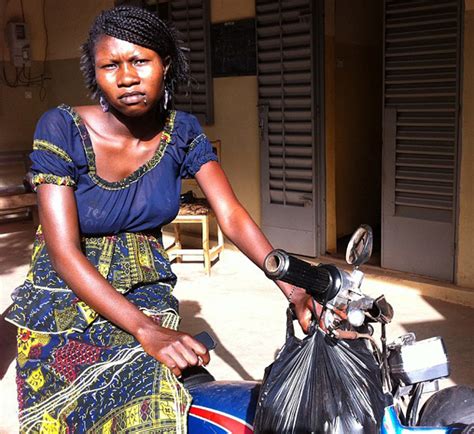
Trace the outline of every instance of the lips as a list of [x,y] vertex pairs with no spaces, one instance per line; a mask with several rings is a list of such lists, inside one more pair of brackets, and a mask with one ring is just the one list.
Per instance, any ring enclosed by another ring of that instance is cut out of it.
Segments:
[[144,94],[140,92],[130,92],[122,95],[119,98],[122,103],[129,105],[140,103],[145,99],[145,94]]

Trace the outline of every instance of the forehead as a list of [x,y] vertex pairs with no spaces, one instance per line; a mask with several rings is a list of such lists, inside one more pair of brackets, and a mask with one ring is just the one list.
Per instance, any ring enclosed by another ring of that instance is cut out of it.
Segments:
[[95,57],[118,57],[125,56],[127,57],[137,55],[143,55],[161,57],[155,51],[136,44],[106,35],[101,35],[95,44],[94,49]]

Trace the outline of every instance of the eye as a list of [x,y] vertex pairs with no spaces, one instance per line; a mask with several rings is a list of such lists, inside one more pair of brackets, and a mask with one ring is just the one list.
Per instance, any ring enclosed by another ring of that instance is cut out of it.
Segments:
[[142,66],[148,63],[148,60],[146,59],[135,59],[133,63],[138,66]]
[[116,68],[117,66],[116,64],[112,63],[108,64],[106,64],[101,66],[100,68],[103,69],[108,70],[112,70]]

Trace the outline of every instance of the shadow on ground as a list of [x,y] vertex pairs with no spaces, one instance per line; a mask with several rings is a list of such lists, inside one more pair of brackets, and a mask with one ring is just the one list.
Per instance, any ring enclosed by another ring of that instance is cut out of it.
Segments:
[[407,321],[399,320],[400,324],[408,331],[414,331],[418,340],[425,339],[436,336],[441,336],[445,343],[451,370],[450,378],[457,384],[464,384],[474,387],[474,371],[472,368],[472,350],[474,347],[474,340],[472,332],[474,326],[473,309],[468,307],[456,304],[448,303],[444,301],[427,297],[422,297],[424,301],[434,308],[445,320],[414,322],[417,318],[410,318],[411,321]]
[[218,356],[240,376],[244,380],[255,380],[245,369],[237,359],[226,347],[207,321],[199,316],[201,309],[201,305],[195,301],[184,300],[180,302],[180,315],[182,318],[180,325],[180,330],[188,333],[192,335],[195,335],[203,331],[208,332],[213,337],[217,344],[217,345],[213,352]]
[[0,380],[3,379],[11,364],[14,360],[17,354],[16,337],[16,327],[10,323],[4,320],[5,311],[0,318]]
[[[11,272],[17,267],[21,266],[29,262],[31,257],[32,247],[35,232],[33,226],[28,220],[24,222],[18,222],[2,225],[0,225],[0,262],[1,266],[0,275],[7,274]],[[14,288],[4,288],[11,291]]]

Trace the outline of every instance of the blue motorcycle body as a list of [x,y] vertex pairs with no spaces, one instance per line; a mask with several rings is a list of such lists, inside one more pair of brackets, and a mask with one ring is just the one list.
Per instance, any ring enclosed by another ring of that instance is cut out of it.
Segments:
[[252,424],[254,419],[260,383],[251,381],[211,381],[190,388],[189,390],[193,397],[193,403],[189,412],[188,423],[188,429],[190,434],[203,434],[207,433],[220,434],[230,433],[235,434],[251,434],[254,432]]
[[439,434],[452,433],[460,433],[461,429],[456,428],[444,427],[423,427],[419,426],[413,427],[407,427],[402,425],[399,420],[396,410],[394,406],[389,406],[385,410],[382,427],[381,430],[381,434],[398,434],[421,433]]
[[[188,421],[188,429],[190,434],[250,434],[254,432],[252,423],[254,419],[260,383],[249,381],[212,381],[194,386],[189,389],[193,397],[193,404],[190,409]],[[459,433],[461,429],[446,427],[406,427],[401,424],[394,406],[386,407],[380,434],[397,434],[422,433],[440,434]]]

